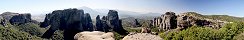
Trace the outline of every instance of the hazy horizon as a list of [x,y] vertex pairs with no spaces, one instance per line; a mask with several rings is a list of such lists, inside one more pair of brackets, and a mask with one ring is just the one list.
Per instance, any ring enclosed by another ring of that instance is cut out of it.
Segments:
[[165,12],[170,11],[178,13],[189,12],[196,12],[207,15],[217,14],[218,15],[227,15],[240,17],[244,17],[243,15],[244,11],[244,0],[234,0],[230,1],[226,0],[4,0],[0,1],[0,13],[7,12],[27,13],[36,14],[45,14],[53,11],[54,10],[59,10],[71,8],[88,7],[94,9],[112,9],[130,11],[135,12],[148,13],[152,12],[153,13],[161,13],[161,14]]

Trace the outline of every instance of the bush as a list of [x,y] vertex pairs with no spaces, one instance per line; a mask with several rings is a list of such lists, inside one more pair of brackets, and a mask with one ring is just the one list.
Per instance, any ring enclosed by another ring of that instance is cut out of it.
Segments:
[[64,40],[63,33],[63,31],[61,30],[57,30],[57,32],[56,30],[51,38],[53,40]]

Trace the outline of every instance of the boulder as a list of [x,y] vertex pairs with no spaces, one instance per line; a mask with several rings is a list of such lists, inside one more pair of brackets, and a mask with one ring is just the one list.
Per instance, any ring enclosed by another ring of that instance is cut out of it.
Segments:
[[144,27],[141,29],[141,33],[150,33],[151,31],[151,29],[149,28]]
[[7,21],[5,19],[1,19],[0,24],[4,26],[5,27],[9,27],[7,25]]
[[129,34],[122,39],[123,40],[163,40],[160,36],[156,35],[153,35],[149,33],[131,33],[133,34]]
[[86,32],[81,32],[76,34],[74,37],[75,40],[116,40],[112,37],[114,37],[114,34],[111,32],[106,32],[108,33],[98,31],[88,32],[84,31]]

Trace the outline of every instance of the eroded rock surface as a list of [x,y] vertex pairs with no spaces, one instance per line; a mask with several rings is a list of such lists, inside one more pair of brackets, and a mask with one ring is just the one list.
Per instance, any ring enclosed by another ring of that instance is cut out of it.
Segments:
[[165,31],[177,28],[182,29],[190,27],[194,25],[199,26],[203,26],[215,28],[217,29],[221,27],[221,25],[223,25],[224,23],[228,23],[227,22],[216,20],[204,19],[199,17],[195,17],[198,15],[193,15],[194,12],[190,12],[184,13],[177,15],[176,16],[174,12],[167,12],[164,14],[160,16],[162,17],[157,17],[152,20],[151,24],[154,26],[158,27],[159,29],[159,31]]
[[1,14],[0,15],[0,21],[2,22],[0,22],[3,26],[7,26],[8,24],[6,23],[9,23],[13,25],[18,25],[28,23],[32,22],[31,23],[39,24],[40,23],[36,21],[31,19],[31,14],[29,13],[19,13],[9,12],[5,12]]
[[153,35],[149,33],[132,33],[130,34],[129,34],[122,39],[123,40],[164,40],[161,38],[159,38],[161,37],[157,35]]
[[85,13],[84,15],[84,11],[81,9],[82,10],[78,9],[77,9],[73,8],[75,9],[68,9],[60,10],[56,10],[49,14],[46,14],[46,16],[44,22],[42,22],[40,26],[43,27],[48,27],[50,24],[50,28],[43,34],[42,38],[50,38],[56,30],[64,30],[64,39],[67,40],[73,40],[74,37],[76,33],[84,31],[93,31],[95,30],[105,32],[109,32],[114,31],[122,35],[127,35],[127,31],[123,29],[121,22],[120,18],[119,20],[118,12],[114,10],[109,10],[108,14],[107,16],[103,16],[101,20],[100,21],[100,16],[98,16],[96,21],[96,25],[95,27],[93,26],[91,18],[89,13]]
[[31,14],[27,13],[29,14],[23,14],[15,15],[8,21],[12,24],[22,24],[27,23],[32,21],[31,16]]
[[177,26],[176,22],[177,20],[176,19],[177,17],[174,12],[167,12],[163,15],[161,15],[162,22],[160,23],[159,28],[159,29],[168,30],[175,28],[176,28],[176,24]]
[[[67,40],[75,40],[73,39],[74,37],[74,36],[76,33],[84,31],[84,29],[89,29],[87,28],[83,28],[84,26],[89,27],[91,26],[87,25],[88,23],[89,25],[89,16],[86,20],[84,17],[86,16],[84,16],[84,12],[83,10],[73,9],[66,9],[64,10],[56,10],[49,14],[46,14],[46,16],[44,22],[42,22],[40,26],[42,27],[46,27],[50,25],[50,28],[43,34],[42,38],[50,38],[56,30],[64,30],[64,34],[62,35],[64,35],[64,39]],[[87,17],[89,14],[86,14]],[[86,21],[88,22],[83,22]],[[89,31],[91,30],[86,30]]]
[[126,30],[122,27],[122,23],[120,19],[119,20],[118,12],[114,10],[109,10],[108,14],[106,15],[108,16],[103,16],[101,21],[102,23],[103,32],[112,31],[114,31],[122,35],[127,35],[128,34]]
[[76,34],[74,37],[75,40],[116,40],[112,37],[114,37],[114,34],[111,32],[106,32],[108,33],[98,31],[88,32],[84,31],[86,32],[81,32]]

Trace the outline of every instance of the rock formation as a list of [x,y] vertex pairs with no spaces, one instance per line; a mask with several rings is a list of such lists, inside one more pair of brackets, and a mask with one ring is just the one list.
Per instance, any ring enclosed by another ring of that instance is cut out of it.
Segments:
[[3,19],[10,20],[13,16],[18,15],[20,14],[18,13],[9,12],[5,12],[0,15],[1,16],[3,17]]
[[[128,34],[126,33],[127,31],[123,29],[121,20],[119,19],[118,12],[114,10],[109,10],[108,14],[106,15],[108,16],[103,16],[101,21],[102,25],[103,30],[102,28],[103,32],[114,31],[120,34],[124,35]],[[99,26],[99,22],[97,22],[98,24]],[[98,19],[98,17],[96,18]],[[98,21],[100,20],[96,20]],[[97,27],[99,27],[98,25]]]
[[31,16],[31,14],[18,14],[20,15],[16,15],[12,17],[9,21],[11,24],[22,24],[27,23],[32,21]]
[[134,34],[129,34],[122,39],[123,40],[163,40],[160,36],[149,34],[151,33],[132,33]]
[[[177,22],[177,27],[183,29],[181,28],[185,28],[195,25],[200,26],[204,26],[213,27],[215,26],[209,26],[211,25],[215,25],[212,20],[212,22],[210,21],[205,20],[207,19],[201,19],[191,16],[187,15],[187,13],[183,13],[183,14],[178,15]],[[217,22],[219,21],[214,21]]]
[[84,16],[84,21],[82,22],[86,22],[82,24],[85,25],[83,27],[84,29],[83,30],[89,31],[93,31],[94,30],[93,27],[92,21],[89,13],[86,13]]
[[122,34],[126,35],[127,33],[127,31],[123,29],[121,22],[121,20],[119,20],[118,13],[117,11],[113,10],[109,10],[108,14],[107,16],[103,16],[102,19],[103,20],[100,20],[100,16],[98,16],[96,21],[96,25],[94,28],[93,26],[91,18],[89,13],[85,13],[85,15],[83,10],[73,9],[65,9],[63,10],[58,10],[54,11],[51,13],[50,14],[46,14],[46,16],[44,22],[42,22],[40,26],[42,27],[46,27],[50,25],[50,28],[43,34],[42,38],[50,38],[56,30],[64,30],[64,39],[67,40],[75,40],[73,39],[76,33],[84,31],[94,31],[94,30],[106,32],[114,31],[118,33],[124,35]]
[[0,21],[1,25],[6,26],[7,26],[7,23],[9,23],[13,25],[18,25],[26,23],[31,23],[29,22],[38,24],[40,23],[36,21],[31,19],[31,14],[29,13],[20,13],[22,14],[18,13],[9,12],[5,12],[1,14],[0,15],[0,19],[1,23]]
[[7,21],[4,19],[3,18],[0,22],[0,24],[4,26],[5,27],[7,27]]
[[138,19],[134,19],[134,20],[131,25],[133,26],[131,27],[140,27],[141,26],[139,22],[138,23]]
[[114,31],[118,33],[124,35],[122,34],[126,35],[127,33],[126,34],[127,31],[123,29],[121,20],[119,20],[118,12],[114,10],[109,10],[107,17],[107,20],[108,24],[112,29]]
[[151,29],[149,28],[144,27],[141,29],[141,33],[150,33],[151,31]]
[[102,20],[101,20],[99,15],[97,15],[96,20],[96,29],[94,30],[99,31],[103,31],[104,28],[103,27]]
[[109,32],[109,30],[112,30],[111,26],[110,28],[107,21],[106,16],[103,16],[101,21],[103,30],[105,32]]
[[[67,40],[74,40],[73,38],[75,34],[79,32],[84,31],[84,29],[89,29],[87,28],[83,28],[84,26],[91,27],[87,24],[89,24],[89,22],[83,22],[85,21],[89,21],[89,16],[86,20],[85,17],[84,19],[85,15],[83,10],[73,9],[67,9],[63,10],[58,10],[54,11],[51,13],[50,14],[46,14],[46,16],[44,22],[42,22],[40,26],[42,27],[46,27],[50,25],[51,25],[49,29],[43,34],[42,38],[50,38],[56,30],[61,29],[59,30],[64,30],[64,39]],[[87,17],[89,14],[86,14]],[[89,30],[88,30],[86,31],[91,31]]]
[[193,16],[195,15],[189,15],[191,14],[187,13],[180,14],[176,16],[174,12],[167,12],[164,14],[160,16],[162,17],[157,17],[153,19],[151,23],[152,23],[153,26],[159,27],[159,31],[166,31],[172,29],[178,28],[182,29],[190,27],[194,25],[201,26],[205,26],[215,28],[220,28],[220,26],[219,25],[223,23],[218,23],[221,21],[216,21],[204,19],[202,19],[195,17],[197,15]]
[[176,28],[176,24],[177,26],[176,21],[176,19],[177,15],[176,17],[174,12],[167,12],[163,15],[161,15],[162,21],[159,26],[159,29],[167,30],[171,29]]
[[161,22],[162,18],[158,17],[156,18],[154,18],[153,21],[153,26],[159,26],[162,21]]
[[104,32],[94,31],[92,32],[83,32],[77,33],[74,37],[75,40],[116,40],[112,37],[114,37],[114,34],[111,32],[104,33],[106,32]]

